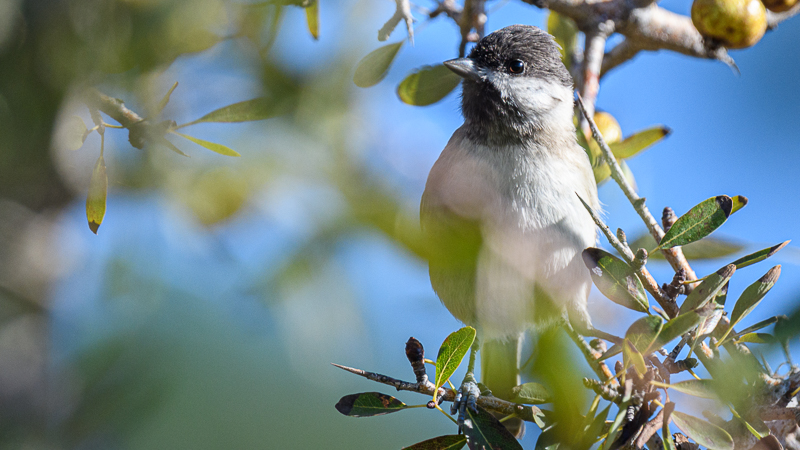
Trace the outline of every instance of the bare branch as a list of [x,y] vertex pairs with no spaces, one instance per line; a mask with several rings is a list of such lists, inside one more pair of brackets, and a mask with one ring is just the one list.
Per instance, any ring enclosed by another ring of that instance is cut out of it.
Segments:
[[385,23],[378,33],[378,41],[385,41],[397,26],[401,20],[405,22],[409,40],[413,44],[414,40],[413,29],[413,16],[411,12],[409,0],[396,0],[396,10],[392,17]]
[[[507,415],[515,415],[523,420],[530,422],[535,422],[535,416],[541,415],[541,411],[538,407],[530,405],[523,405],[507,401],[491,396],[480,396],[477,400],[477,405],[487,410],[496,412]],[[336,364],[331,364],[346,371],[363,377],[373,381],[395,387],[399,391],[410,391],[432,396],[434,392],[434,384],[429,382],[425,384],[415,383],[411,383],[380,374]],[[455,398],[456,392],[448,388],[440,387],[436,397],[447,401],[451,401]]]

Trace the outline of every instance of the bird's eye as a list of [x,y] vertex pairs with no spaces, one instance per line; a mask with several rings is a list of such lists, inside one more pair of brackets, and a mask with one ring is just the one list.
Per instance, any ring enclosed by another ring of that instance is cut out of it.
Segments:
[[512,60],[512,61],[508,63],[508,71],[514,74],[519,74],[523,72],[525,67],[525,65],[523,61],[519,60]]

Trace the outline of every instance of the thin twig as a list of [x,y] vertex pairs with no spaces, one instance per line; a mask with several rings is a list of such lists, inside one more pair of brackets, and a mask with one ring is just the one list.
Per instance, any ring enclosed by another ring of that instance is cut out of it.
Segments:
[[[578,103],[592,130],[592,134],[600,147],[611,172],[611,176],[620,187],[636,211],[645,223],[651,234],[655,239],[659,243],[664,236],[664,232],[645,204],[645,199],[638,196],[625,177],[615,157],[602,136],[593,120],[586,110],[580,95],[578,95]],[[687,280],[692,280],[698,278],[688,263],[679,247],[674,247],[670,249],[662,249],[663,253],[675,271],[682,269],[686,271]]]
[[[491,396],[480,396],[477,400],[477,405],[487,410],[509,415],[514,414],[524,421],[535,422],[535,417],[542,415],[541,411],[538,407],[530,405],[523,405],[507,401]],[[385,375],[331,363],[336,367],[376,382],[395,387],[399,391],[405,391],[416,392],[427,395],[432,396],[435,388],[434,384],[429,382],[425,384],[412,383],[400,380]],[[454,390],[440,386],[436,399],[444,399],[444,401],[453,401],[456,394]]]
[[385,41],[397,26],[401,20],[405,22],[409,40],[412,46],[414,42],[413,23],[414,19],[410,9],[410,4],[409,0],[396,0],[396,10],[392,17],[385,23],[378,33],[378,41]]

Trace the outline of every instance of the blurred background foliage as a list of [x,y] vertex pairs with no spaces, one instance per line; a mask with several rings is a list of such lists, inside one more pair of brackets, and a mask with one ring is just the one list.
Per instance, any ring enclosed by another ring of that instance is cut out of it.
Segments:
[[[393,1],[320,1],[318,41],[310,32],[305,11],[289,2],[232,2],[217,0],[4,0],[0,5],[0,428],[2,448],[394,448],[454,430],[451,423],[422,409],[363,422],[340,416],[332,407],[343,394],[376,388],[327,365],[334,361],[412,379],[402,352],[407,337],[416,336],[433,352],[448,333],[459,326],[434,297],[416,236],[417,206],[427,172],[459,120],[457,94],[425,110],[400,104],[393,89],[414,68],[456,55],[458,32],[449,22],[435,21],[417,34],[415,47],[405,45],[386,81],[371,90],[359,90],[351,80],[358,59],[378,46],[375,33],[394,10]],[[669,54],[645,55],[609,76],[601,91],[600,106],[613,111],[626,134],[656,123],[668,123],[678,135],[630,162],[641,190],[653,205],[671,205],[680,213],[711,194],[744,194],[751,198],[750,217],[727,229],[738,247],[751,249],[795,237],[799,212],[791,204],[798,170],[797,119],[800,26],[790,20],[760,45],[740,53],[741,78],[719,65]],[[91,85],[120,100],[144,117],[156,118],[159,101],[176,80],[180,83],[160,117],[184,124],[222,106],[257,97],[269,99],[279,117],[246,124],[193,124],[191,134],[235,149],[242,158],[226,158],[183,140],[171,139],[190,159],[158,146],[133,149],[124,130],[106,129],[105,153],[109,182],[108,210],[97,237],[86,227],[84,205],[93,165],[99,154],[100,136],[93,132],[79,150],[70,150],[64,138],[72,115],[93,124],[80,95]],[[564,404],[586,409],[588,391],[566,387],[591,373],[569,344],[556,344],[531,367],[546,381],[559,379],[555,395],[579,395]],[[544,13],[526,5],[495,0],[488,30],[519,22],[543,25]],[[617,191],[606,186],[600,191],[613,226],[643,229]],[[632,317],[600,297],[592,300],[599,326],[621,335]],[[798,283],[794,267],[786,267],[778,302],[761,312],[765,317],[790,310]],[[562,379],[552,372],[553,364],[574,368],[575,376]],[[664,5],[686,12],[688,3],[668,0]],[[397,396],[412,405],[426,400],[402,393]],[[707,274],[718,262],[698,266]],[[665,266],[660,281],[672,278]],[[390,40],[404,39],[400,28]]]

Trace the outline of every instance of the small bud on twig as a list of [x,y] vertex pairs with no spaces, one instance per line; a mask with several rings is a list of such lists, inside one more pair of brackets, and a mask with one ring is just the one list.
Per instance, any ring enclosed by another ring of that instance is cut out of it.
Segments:
[[664,208],[662,215],[662,222],[664,229],[665,234],[670,229],[677,219],[675,212],[668,206]]

